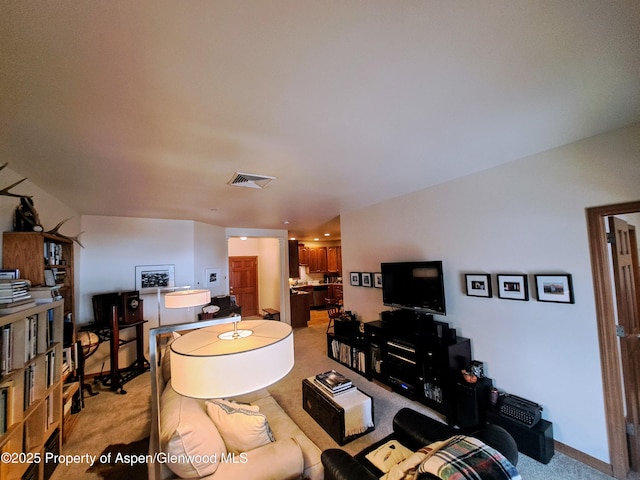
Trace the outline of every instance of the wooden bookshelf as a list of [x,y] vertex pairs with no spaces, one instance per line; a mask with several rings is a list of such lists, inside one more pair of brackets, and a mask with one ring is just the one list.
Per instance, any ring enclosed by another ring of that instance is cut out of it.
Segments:
[[74,321],[74,248],[73,241],[64,237],[38,232],[4,232],[2,249],[3,269],[19,269],[21,278],[31,281],[32,287],[47,285],[46,275],[52,274],[64,301],[65,314],[71,313]]
[[[63,338],[64,302],[59,300],[0,317],[0,394],[0,415],[2,419],[0,431],[0,452],[13,454],[11,462],[0,461],[0,478],[9,480],[20,479],[30,467],[37,471],[37,479],[44,479],[45,445],[62,427],[62,384],[61,369]],[[34,318],[36,337],[32,355],[29,354],[30,344],[28,333],[33,331]],[[58,435],[58,452],[61,447],[61,435]]]

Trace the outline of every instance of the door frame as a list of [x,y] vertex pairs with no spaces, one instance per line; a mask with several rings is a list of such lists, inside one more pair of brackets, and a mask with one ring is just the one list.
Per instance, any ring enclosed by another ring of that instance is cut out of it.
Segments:
[[225,243],[227,263],[227,277],[228,275],[228,262],[229,254],[228,249],[229,239],[232,237],[240,237],[242,236],[260,238],[275,238],[279,240],[280,263],[281,274],[280,283],[280,303],[281,307],[280,320],[291,325],[290,301],[289,303],[290,290],[288,273],[289,269],[288,242],[288,230],[264,229],[236,228],[229,227],[225,229],[226,242]]
[[640,212],[640,201],[629,202],[588,208],[586,210],[589,247],[591,260],[601,364],[606,425],[608,437],[610,462],[613,476],[618,479],[626,479],[629,472],[629,458],[627,450],[627,444],[623,397],[623,385],[620,369],[620,359],[615,328],[616,320],[614,305],[615,301],[610,274],[610,265],[607,238],[605,230],[605,217]]

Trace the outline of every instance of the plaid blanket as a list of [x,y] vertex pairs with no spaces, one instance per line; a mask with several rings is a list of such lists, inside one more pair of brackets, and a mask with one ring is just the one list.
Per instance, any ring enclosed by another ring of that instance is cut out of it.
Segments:
[[458,435],[447,440],[433,444],[422,450],[427,454],[417,467],[417,477],[421,473],[431,473],[443,480],[520,480],[520,476],[517,470],[501,453],[473,437]]

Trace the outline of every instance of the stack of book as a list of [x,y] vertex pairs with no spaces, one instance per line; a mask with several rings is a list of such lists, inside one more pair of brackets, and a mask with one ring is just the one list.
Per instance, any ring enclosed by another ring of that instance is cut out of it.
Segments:
[[53,302],[62,298],[59,284],[54,286],[46,286],[32,287],[29,291],[31,297],[35,300],[36,304],[40,304]]
[[35,304],[29,292],[29,284],[26,280],[20,279],[0,279],[0,314],[6,314],[35,306]]
[[322,391],[332,396],[336,396],[350,391],[356,388],[348,378],[334,370],[332,370],[315,375],[315,383],[320,386]]

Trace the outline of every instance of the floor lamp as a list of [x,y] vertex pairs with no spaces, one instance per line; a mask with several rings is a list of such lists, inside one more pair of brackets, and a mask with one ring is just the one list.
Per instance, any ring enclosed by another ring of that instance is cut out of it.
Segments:
[[[164,296],[164,304],[165,308],[174,309],[185,308],[189,308],[210,303],[211,299],[210,291],[205,289],[192,289],[188,286],[184,287],[176,287],[171,289],[171,291]],[[163,290],[158,287],[158,325],[161,326],[161,294]]]

